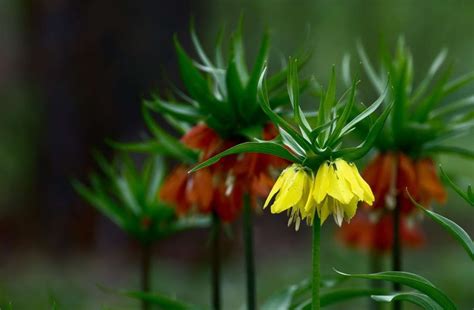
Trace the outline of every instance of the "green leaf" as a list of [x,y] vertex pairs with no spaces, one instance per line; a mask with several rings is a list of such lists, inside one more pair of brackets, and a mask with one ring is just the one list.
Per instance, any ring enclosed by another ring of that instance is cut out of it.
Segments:
[[342,157],[348,160],[353,161],[358,159],[362,157],[369,152],[372,148],[383,128],[386,120],[392,109],[393,104],[392,102],[376,120],[370,129],[367,135],[365,140],[359,146],[350,148],[346,148],[339,151],[335,152],[334,156],[335,158]]
[[299,98],[300,91],[299,86],[297,67],[297,59],[290,58],[289,64],[288,79],[287,88],[290,101],[294,114],[294,118],[297,123],[302,130],[309,136],[311,129],[310,125],[306,119],[304,114],[300,107]]
[[188,104],[184,104],[173,102],[168,102],[164,101],[157,97],[154,97],[153,100],[144,102],[145,105],[154,111],[166,114],[169,114],[177,119],[190,123],[195,123],[205,116],[199,112],[197,108],[193,106]]
[[235,33],[233,33],[231,41],[231,52],[235,61],[237,71],[243,85],[247,84],[249,78],[248,76],[247,67],[245,59],[245,52],[242,35],[243,23],[243,16],[240,16],[239,24]]
[[246,142],[235,146],[228,149],[201,163],[197,165],[190,170],[190,173],[209,166],[218,162],[220,159],[229,155],[245,153],[261,153],[275,156],[291,161],[289,162],[300,163],[303,161],[291,153],[284,147],[278,144],[271,142]]
[[[387,93],[389,86],[388,82],[385,88],[385,89],[376,101],[362,112],[362,113],[359,114],[347,124],[342,128],[340,135],[342,136],[354,127],[356,124],[365,119],[373,113],[383,102]],[[384,112],[385,115],[385,111],[390,108],[387,108]]]
[[472,193],[472,189],[470,185],[468,187],[466,192],[465,192],[455,183],[448,176],[442,168],[443,167],[440,167],[441,175],[442,179],[449,184],[451,188],[457,192],[467,203],[474,207],[474,196]]
[[451,82],[446,84],[443,89],[443,93],[445,97],[446,96],[455,92],[466,85],[467,84],[474,80],[474,72],[470,72],[470,73],[464,75]]
[[[324,307],[339,303],[358,298],[365,297],[369,297],[375,294],[383,294],[387,292],[382,289],[358,288],[343,288],[341,289],[336,289],[321,293],[320,299],[320,303],[321,307]],[[311,310],[312,300],[308,299],[296,306],[294,310]]]
[[445,60],[447,55],[447,49],[442,49],[433,62],[427,73],[425,77],[418,87],[413,96],[412,101],[415,102],[423,95],[427,88],[438,71],[441,67]]
[[259,91],[258,92],[261,107],[264,112],[276,126],[283,128],[298,144],[306,150],[310,150],[312,148],[311,144],[302,137],[286,120],[276,113],[271,109],[270,104],[268,97],[268,93],[265,80],[264,82],[266,67],[262,72],[258,86]]
[[165,164],[163,158],[159,157],[160,156],[156,156],[150,159],[151,164],[150,175],[145,180],[148,185],[147,192],[146,190],[147,195],[146,199],[147,205],[151,205],[152,203],[156,201],[157,193],[163,181],[166,174]]
[[[288,64],[285,68],[278,72],[270,76],[267,80],[267,85],[269,92],[272,92],[280,88],[287,80],[288,72],[289,68]],[[312,52],[307,50],[296,54],[298,55],[293,58],[298,59],[297,67],[297,71],[299,71],[303,66],[307,64],[310,59],[311,59],[312,53]]]
[[158,140],[162,147],[170,154],[177,158],[186,163],[194,163],[198,160],[197,152],[190,149],[185,146],[178,140],[167,133],[160,127],[156,124],[147,108],[143,106],[142,112],[145,122],[147,126],[152,133]]
[[231,103],[232,103],[233,109],[237,112],[240,106],[240,102],[243,98],[244,90],[241,79],[238,72],[236,61],[233,56],[226,71],[226,83],[228,98]]
[[245,94],[243,99],[240,103],[241,105],[239,111],[244,115],[252,115],[258,107],[258,103],[257,92],[260,79],[261,76],[265,70],[265,65],[267,60],[269,48],[269,36],[266,31],[263,36],[262,40],[253,69],[248,82],[245,89]]
[[331,75],[327,90],[320,105],[319,110],[318,121],[318,125],[321,125],[325,123],[329,120],[331,114],[332,108],[336,101],[336,79],[335,66],[332,67]]
[[456,155],[464,157],[471,159],[474,159],[474,151],[454,146],[439,145],[436,145],[432,146],[427,146],[425,149],[426,152],[435,153],[442,153],[447,154]]
[[452,103],[447,104],[434,110],[429,114],[429,118],[431,119],[436,118],[440,118],[453,113],[458,113],[461,109],[463,113],[467,107],[468,108],[472,106],[474,106],[474,96],[470,96],[462,99]]
[[431,310],[443,310],[438,304],[425,294],[421,294],[416,292],[403,292],[387,295],[374,295],[370,297],[377,302],[384,302],[389,303],[397,301],[405,301],[419,306],[424,309]]
[[338,274],[352,278],[357,278],[373,280],[382,280],[402,284],[417,290],[433,299],[435,301],[445,310],[455,310],[457,309],[454,303],[440,290],[430,282],[424,278],[418,275],[412,273],[399,271],[392,271],[382,272],[370,274],[348,274],[335,270]]
[[172,155],[174,154],[164,147],[159,143],[154,141],[144,142],[132,142],[128,143],[124,142],[118,142],[110,140],[106,140],[106,143],[112,147],[118,150],[137,153],[148,153],[166,155]]
[[373,68],[372,64],[371,64],[369,59],[366,54],[365,50],[360,42],[357,42],[356,48],[360,58],[361,58],[361,63],[365,70],[370,80],[375,88],[378,92],[380,94],[384,93],[384,82],[377,74]]
[[300,285],[291,285],[282,292],[277,293],[272,296],[267,300],[265,302],[260,308],[262,310],[283,310],[290,309],[294,298],[295,293],[297,293],[300,289]]
[[192,98],[197,101],[203,110],[208,113],[214,114],[225,122],[228,121],[232,121],[233,115],[231,108],[228,103],[217,100],[210,91],[208,83],[195,66],[193,62],[189,57],[181,46],[176,37],[175,38],[175,44],[180,72],[181,77],[186,88],[189,92]]
[[457,224],[453,221],[443,216],[425,208],[419,204],[415,201],[407,190],[406,191],[413,204],[417,206],[420,209],[432,219],[440,225],[460,243],[471,258],[474,261],[474,244],[472,240],[468,234]]
[[101,212],[119,227],[124,228],[130,227],[127,221],[127,214],[125,214],[123,210],[116,206],[114,203],[95,193],[89,189],[84,185],[77,180],[73,180],[72,184],[76,192],[81,196],[89,203]]
[[337,139],[341,137],[341,133],[352,112],[355,102],[355,96],[358,82],[354,79],[353,81],[349,98],[346,104],[345,105],[341,115],[337,121],[336,125],[333,132],[332,131],[331,136],[329,142],[330,143]]
[[110,289],[111,288],[100,287],[103,291],[132,298],[135,299],[147,301],[151,304],[156,305],[168,310],[198,310],[203,308],[182,302],[164,295],[156,293],[150,293],[138,291],[125,291]]

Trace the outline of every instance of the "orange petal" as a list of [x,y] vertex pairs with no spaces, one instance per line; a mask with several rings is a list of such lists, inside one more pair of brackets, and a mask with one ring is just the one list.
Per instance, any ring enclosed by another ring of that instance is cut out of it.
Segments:
[[416,164],[416,168],[418,183],[420,190],[420,201],[426,205],[427,207],[433,198],[440,203],[445,203],[447,198],[447,194],[438,176],[437,171],[434,164],[432,160],[428,158],[419,160]]

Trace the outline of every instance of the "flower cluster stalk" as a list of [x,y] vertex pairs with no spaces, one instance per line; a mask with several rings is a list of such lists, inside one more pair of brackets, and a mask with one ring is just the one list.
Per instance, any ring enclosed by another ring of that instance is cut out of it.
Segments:
[[247,293],[247,309],[252,310],[256,309],[256,295],[255,272],[255,267],[253,245],[253,231],[252,210],[249,197],[248,195],[245,195],[244,200],[243,225],[243,231],[245,254],[246,283]]
[[312,263],[312,310],[320,310],[320,283],[321,279],[320,270],[320,230],[321,226],[319,217],[315,215],[313,225]]
[[[151,262],[151,254],[152,256],[151,245],[146,242],[141,245],[141,282],[141,290],[147,294],[150,290],[150,282]],[[149,301],[142,299],[142,310],[148,310],[150,307]]]
[[220,241],[221,223],[219,218],[217,214],[213,213],[212,217],[211,240],[211,269],[212,297],[212,309],[217,310],[221,310],[221,276],[220,245]]

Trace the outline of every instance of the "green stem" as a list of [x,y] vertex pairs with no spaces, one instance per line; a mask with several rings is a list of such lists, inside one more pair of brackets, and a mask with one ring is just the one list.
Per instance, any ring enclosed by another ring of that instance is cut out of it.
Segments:
[[[142,255],[141,260],[141,290],[147,294],[150,290],[150,283],[151,251],[151,247],[149,243],[143,243],[141,249]],[[150,305],[148,301],[144,300],[142,300],[142,310],[148,310]]]
[[220,235],[221,225],[220,220],[217,214],[213,213],[212,217],[211,246],[211,272],[212,294],[212,305],[214,310],[221,310],[221,295],[220,272],[221,267],[220,256]]
[[320,282],[321,278],[320,271],[320,228],[321,226],[319,217],[315,216],[313,224],[313,233],[312,256],[312,310],[320,310]]
[[[402,253],[401,255],[402,250],[400,236],[400,209],[398,205],[393,209],[393,238],[392,261],[392,271],[402,271]],[[401,302],[397,301],[393,303],[393,310],[402,310]],[[393,286],[394,291],[397,292],[401,291],[401,283],[394,283]]]
[[252,211],[251,206],[248,195],[245,195],[244,200],[243,227],[243,231],[245,254],[246,279],[247,297],[247,309],[252,310],[256,309],[256,295],[255,272],[255,268],[253,248],[253,234]]

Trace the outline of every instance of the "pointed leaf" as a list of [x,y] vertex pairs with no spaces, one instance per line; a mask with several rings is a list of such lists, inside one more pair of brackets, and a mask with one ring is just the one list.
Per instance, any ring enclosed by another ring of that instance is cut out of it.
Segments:
[[419,306],[424,309],[431,310],[442,310],[438,303],[434,301],[426,295],[415,292],[403,292],[387,295],[374,295],[370,297],[377,302],[383,302],[390,303],[396,301],[406,301]]
[[368,274],[348,274],[335,270],[339,274],[352,278],[357,278],[373,280],[382,280],[401,284],[415,289],[428,296],[438,303],[443,309],[448,310],[455,310],[457,309],[454,303],[440,290],[430,282],[424,278],[418,275],[411,273],[407,272],[395,271],[391,271]]
[[474,261],[474,244],[472,240],[468,234],[457,224],[453,221],[443,216],[425,208],[419,204],[411,197],[410,193],[406,190],[413,204],[417,206],[420,209],[432,219],[439,224],[459,242],[463,246],[465,250],[471,258]]
[[232,147],[197,165],[190,170],[190,172],[194,172],[198,170],[209,166],[218,162],[222,158],[229,155],[245,153],[259,153],[271,155],[279,157],[295,163],[300,163],[303,161],[291,153],[287,149],[280,145],[272,142],[246,142]]
[[467,192],[465,192],[455,183],[448,176],[442,168],[440,165],[441,176],[443,180],[449,184],[451,188],[457,192],[467,203],[474,207],[474,197],[469,193],[473,190],[471,190],[471,186],[469,184]]

